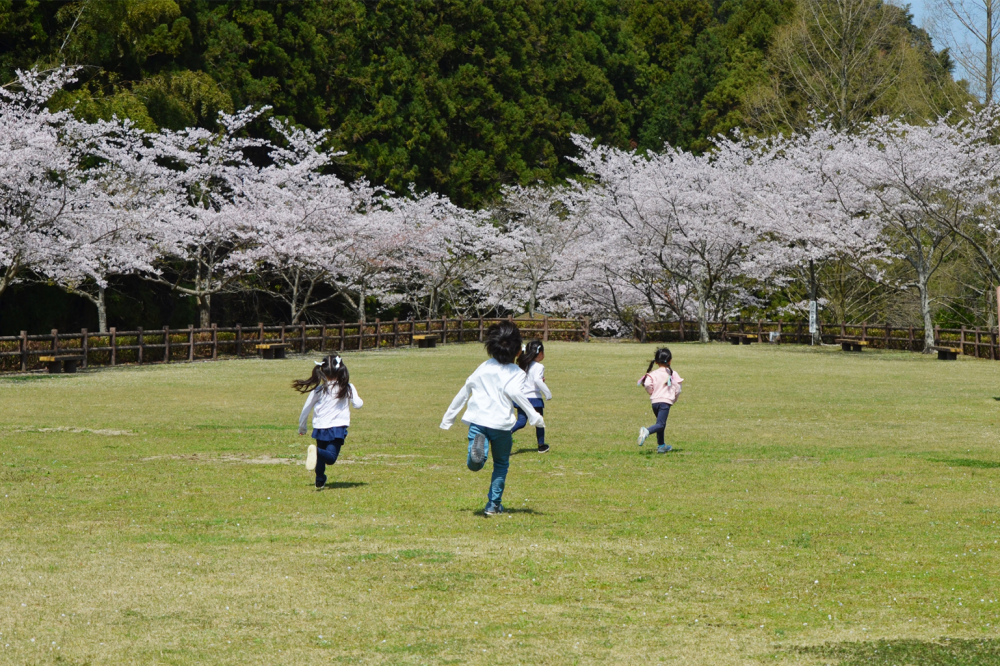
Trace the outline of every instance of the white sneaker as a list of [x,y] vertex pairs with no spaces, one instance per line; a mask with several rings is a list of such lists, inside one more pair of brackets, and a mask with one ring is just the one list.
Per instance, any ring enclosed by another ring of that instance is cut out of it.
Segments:
[[307,449],[306,466],[307,471],[311,471],[315,470],[317,462],[317,448],[315,444],[310,444]]
[[637,442],[638,446],[643,446],[644,442],[649,435],[650,434],[647,428],[641,426]]

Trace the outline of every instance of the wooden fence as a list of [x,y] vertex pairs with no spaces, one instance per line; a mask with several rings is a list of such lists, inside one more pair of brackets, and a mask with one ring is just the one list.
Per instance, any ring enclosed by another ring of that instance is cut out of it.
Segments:
[[[39,358],[56,354],[81,356],[80,368],[119,365],[203,361],[256,355],[258,343],[285,343],[294,352],[336,352],[412,346],[416,335],[436,335],[440,344],[482,342],[486,327],[503,319],[483,319],[444,318],[430,320],[401,320],[327,324],[310,324],[246,327],[223,327],[172,329],[167,327],[149,330],[119,331],[112,327],[107,333],[93,333],[84,328],[80,332],[66,333],[53,329],[49,334],[39,335],[0,336],[0,373],[35,371],[45,367]],[[588,341],[590,336],[590,320],[546,318],[531,320],[515,320],[525,338],[539,337],[544,340]]]
[[[904,327],[863,323],[845,324],[819,324],[821,337],[824,343],[831,344],[842,338],[864,340],[869,348],[922,352],[924,348],[924,329],[920,327]],[[806,322],[743,321],[711,322],[708,327],[711,340],[729,341],[733,333],[755,333],[762,342],[768,342],[773,332],[781,343],[809,344],[812,339]],[[959,349],[963,355],[994,360],[1000,360],[997,328],[964,327],[953,329],[934,327],[934,345]],[[699,329],[696,321],[644,322],[636,331],[636,337],[649,342],[694,341],[699,340]]]

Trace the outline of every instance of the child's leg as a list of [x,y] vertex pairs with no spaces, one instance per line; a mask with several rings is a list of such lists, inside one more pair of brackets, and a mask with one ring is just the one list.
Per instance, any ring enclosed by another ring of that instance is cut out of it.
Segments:
[[325,476],[325,466],[335,464],[338,458],[344,439],[338,439],[330,441],[321,441],[317,440],[317,453],[316,474],[317,480]]
[[516,404],[515,406],[518,415],[517,420],[514,426],[511,430],[511,434],[525,427],[527,423],[527,414],[519,407]]
[[659,446],[663,444],[663,433],[670,405],[663,403],[656,403],[652,405],[652,409],[658,421],[647,428],[649,434],[656,433]]
[[512,447],[512,438],[510,432],[501,430],[489,429],[490,443],[492,447],[493,470],[488,498],[490,503],[495,505],[500,504],[504,490],[506,477],[509,467],[509,459]]
[[655,431],[657,438],[657,442],[658,446],[664,446],[664,435],[665,427],[670,409],[670,405],[665,403],[659,403],[652,405],[657,418],[657,424],[649,429],[651,433]]
[[[484,467],[486,458],[489,454],[490,444],[491,444],[488,432],[498,432],[472,424],[469,428],[468,438],[469,442],[468,449],[467,466],[470,471],[479,471]],[[478,434],[483,434],[486,438],[485,447],[486,445],[486,456],[481,463],[474,463],[472,459],[472,449],[475,438]]]
[[[545,427],[536,427],[536,441],[538,446],[541,447],[545,444]],[[535,409],[542,416],[544,412],[544,402],[540,399],[530,399],[529,401]]]

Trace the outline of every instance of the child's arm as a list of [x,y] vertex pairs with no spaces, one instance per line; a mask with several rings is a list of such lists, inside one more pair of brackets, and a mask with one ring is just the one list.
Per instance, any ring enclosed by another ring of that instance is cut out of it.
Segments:
[[550,390],[544,381],[544,376],[535,380],[536,387],[544,396],[548,400],[552,400],[552,394]]
[[514,403],[524,411],[527,416],[528,423],[536,427],[545,427],[543,417],[533,407],[523,393],[519,388],[520,382],[512,381],[507,384],[504,390]]
[[548,400],[552,400],[552,395],[544,380],[543,367],[539,364],[534,364],[529,370],[531,371],[529,376],[535,388]]
[[314,406],[318,395],[317,391],[313,389],[306,398],[305,404],[300,415],[299,426],[299,435],[305,435],[307,431],[307,423],[308,417]]
[[439,427],[445,430],[449,429],[453,425],[454,421],[458,414],[464,406],[470,396],[470,389],[467,381],[456,395],[445,414]]
[[363,407],[363,401],[358,394],[357,390],[352,383],[350,384],[352,399],[351,401],[352,405],[355,409],[359,409]]

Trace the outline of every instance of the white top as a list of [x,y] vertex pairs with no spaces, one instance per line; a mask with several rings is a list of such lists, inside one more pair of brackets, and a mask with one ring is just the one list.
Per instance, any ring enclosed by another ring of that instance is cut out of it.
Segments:
[[552,395],[544,380],[544,366],[537,362],[532,362],[527,369],[524,383],[523,392],[527,398],[540,400],[544,396],[548,400],[552,400]]
[[502,430],[509,430],[516,424],[517,418],[513,408],[515,403],[526,413],[530,424],[537,427],[544,427],[544,420],[529,403],[523,392],[525,374],[516,364],[501,364],[493,358],[481,364],[467,380],[452,402],[442,420],[440,427],[446,430],[450,428],[461,409],[468,403],[462,422]]
[[[331,386],[329,390],[324,390],[324,385],[320,385],[309,393],[300,416],[299,425],[299,434],[305,434],[307,429],[307,421],[310,411],[314,412],[312,424],[314,429],[323,429],[335,427],[345,427],[350,425],[350,406],[347,396],[335,397],[336,388]],[[349,384],[352,396],[350,402],[356,410],[363,406],[363,402],[353,384]]]

